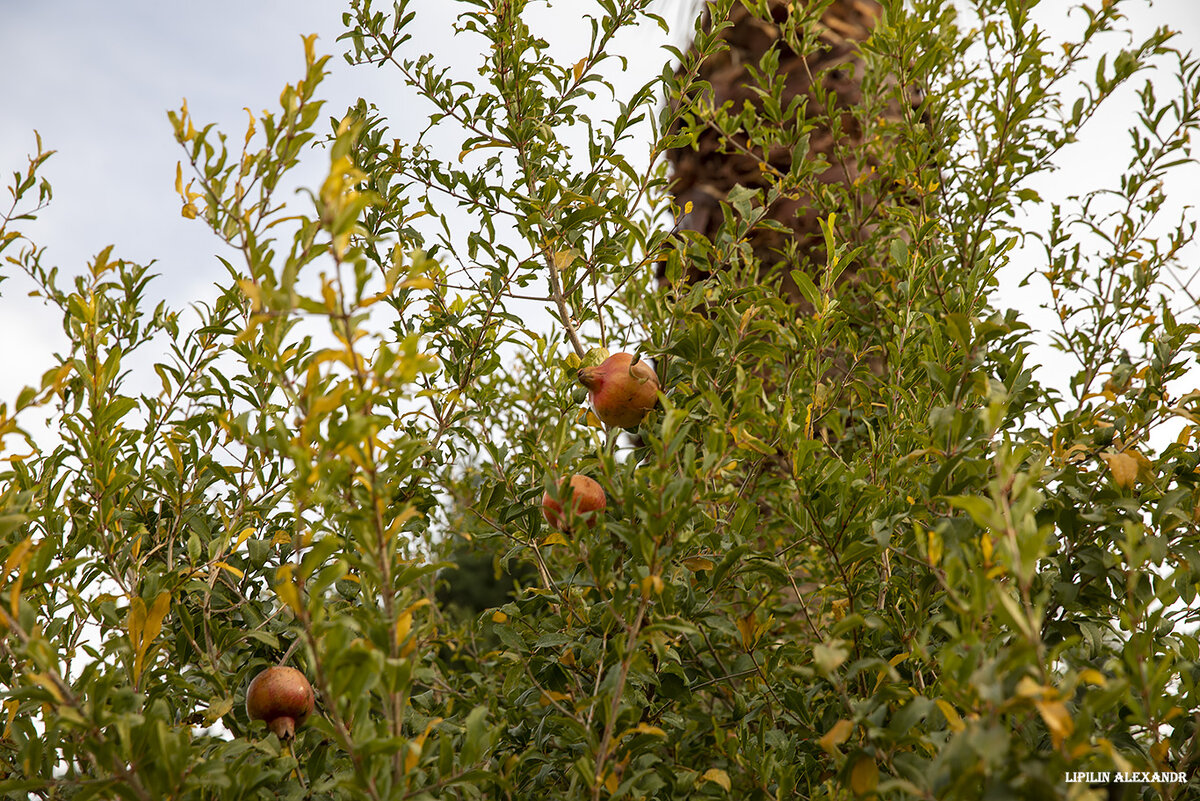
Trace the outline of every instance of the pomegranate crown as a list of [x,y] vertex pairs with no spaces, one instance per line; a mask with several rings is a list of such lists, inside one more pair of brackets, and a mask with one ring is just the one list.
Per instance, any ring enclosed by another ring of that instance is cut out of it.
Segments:
[[580,367],[577,371],[578,382],[589,389],[596,389],[618,370],[625,372],[631,377],[637,379],[639,383],[643,383],[648,378],[635,372],[635,368],[643,362],[639,353],[631,354],[621,352],[613,355],[596,365]]

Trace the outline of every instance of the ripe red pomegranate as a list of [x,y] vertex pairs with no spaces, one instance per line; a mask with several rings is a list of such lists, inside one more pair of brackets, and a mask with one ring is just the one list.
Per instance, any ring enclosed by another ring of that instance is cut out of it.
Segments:
[[606,425],[624,428],[636,428],[656,403],[659,384],[653,369],[643,361],[635,361],[631,354],[622,352],[614,354],[599,365],[582,368],[578,371],[578,379],[589,391],[589,396],[597,417]]
[[606,496],[600,484],[588,477],[581,474],[576,474],[571,477],[569,487],[563,488],[563,479],[559,481],[560,494],[564,500],[572,500],[572,511],[564,517],[562,504],[551,496],[550,492],[544,493],[542,501],[543,512],[547,521],[552,527],[569,533],[573,522],[580,523],[590,527],[595,525],[599,515],[606,506]]
[[313,689],[303,673],[291,667],[275,666],[263,670],[251,682],[247,690],[246,703],[247,714],[253,720],[264,720],[269,728],[282,740],[294,738],[295,728],[303,723],[314,710],[315,700]]

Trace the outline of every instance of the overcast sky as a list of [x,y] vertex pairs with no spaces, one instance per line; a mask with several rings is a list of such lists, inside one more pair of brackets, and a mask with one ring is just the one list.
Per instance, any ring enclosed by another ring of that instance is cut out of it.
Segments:
[[[318,33],[317,52],[334,53],[333,72],[320,91],[328,115],[339,115],[360,95],[377,104],[392,118],[395,135],[418,131],[425,116],[392,72],[350,68],[340,60],[342,3],[335,0],[210,0],[201,3],[173,0],[0,0],[0,174],[7,185],[14,170],[23,170],[38,129],[46,147],[58,151],[43,170],[54,186],[54,204],[23,230],[48,249],[48,261],[69,274],[80,273],[95,254],[110,243],[120,257],[141,262],[156,260],[151,296],[179,306],[194,298],[212,298],[212,283],[224,275],[214,257],[221,245],[201,222],[182,219],[174,188],[175,166],[181,155],[165,113],[186,99],[196,121],[213,121],[237,143],[246,123],[245,106],[258,113],[277,106],[280,88],[302,76],[302,34]],[[19,387],[36,381],[62,343],[58,314],[23,296],[30,286],[14,277],[0,286],[0,398],[11,401]],[[1126,108],[1105,118],[1050,183],[1064,194],[1124,162]],[[455,5],[445,0],[414,0],[418,26],[414,46],[465,69],[480,59],[469,41],[451,38],[448,22]],[[1200,4],[1194,0],[1156,0],[1142,6],[1132,22],[1140,29],[1165,23],[1181,31],[1190,47],[1200,42]],[[560,0],[538,13],[536,30],[568,54],[584,29],[578,0]],[[659,41],[648,33],[634,51],[640,60],[631,67],[630,84],[637,82],[639,69],[660,70]],[[328,161],[310,158],[306,183],[318,186]],[[1200,205],[1200,179],[1190,176],[1189,201]],[[1046,0],[1054,18],[1069,5],[1065,0]]]

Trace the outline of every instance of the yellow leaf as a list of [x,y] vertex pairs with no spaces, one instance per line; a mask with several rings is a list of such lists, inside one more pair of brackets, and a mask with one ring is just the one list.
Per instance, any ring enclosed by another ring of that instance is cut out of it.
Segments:
[[710,781],[719,785],[728,793],[731,789],[731,782],[727,772],[721,769],[713,768],[706,771],[701,777],[701,782],[706,782]]
[[406,612],[397,619],[396,626],[395,640],[398,645],[403,643],[411,631],[412,623],[412,613]]
[[6,560],[5,565],[5,574],[10,573],[17,564],[25,561],[26,554],[31,550],[32,544],[32,535],[26,537],[19,543],[15,547]]
[[639,734],[646,734],[665,738],[667,736],[665,731],[658,727],[642,722],[635,727],[630,731]]
[[149,610],[142,598],[136,597],[131,601],[127,619],[128,634],[134,650],[133,680],[137,684],[143,671],[145,656],[153,642],[161,632],[162,622],[169,608],[170,600],[170,593],[164,590],[158,596]]
[[605,780],[604,785],[607,791],[611,794],[615,794],[619,786],[619,781],[615,772],[609,772]]
[[411,506],[407,506],[400,510],[389,524],[386,533],[390,539],[406,522],[419,514],[418,510]]
[[326,279],[322,281],[322,298],[326,309],[331,313],[339,312],[339,300],[336,291],[330,281]]
[[943,554],[943,541],[939,533],[933,530],[927,531],[928,545],[928,560],[931,566],[937,567]]
[[1129,455],[1132,456],[1139,468],[1139,474],[1142,478],[1153,473],[1154,467],[1153,463],[1143,454],[1138,450],[1130,448],[1125,452]]
[[508,619],[507,614],[502,611],[498,610],[492,614],[491,619],[494,623],[501,624],[505,623]]
[[415,768],[418,761],[423,750],[423,747],[433,727],[442,722],[443,718],[439,717],[435,717],[428,722],[421,734],[408,743],[409,752],[405,760],[405,772],[410,771]]
[[572,250],[556,251],[553,254],[553,262],[556,269],[561,271],[572,264],[575,260],[577,255],[576,251]]
[[588,349],[580,363],[583,366],[596,366],[602,363],[612,355],[606,347],[595,347]]
[[642,579],[641,586],[642,596],[647,599],[653,595],[658,595],[662,593],[665,584],[659,575],[649,575]]
[[400,653],[402,657],[406,657],[415,649],[417,644],[415,640],[406,644],[403,643],[412,630],[413,613],[418,609],[429,604],[429,599],[423,598],[412,604],[403,611],[397,621],[396,628],[396,643],[403,646]]
[[211,703],[205,712],[204,716],[205,724],[209,726],[213,725],[231,711],[234,705],[234,699],[226,697]]
[[1122,772],[1131,772],[1134,768],[1127,758],[1115,747],[1111,741],[1106,738],[1098,738],[1097,745],[1113,762],[1116,769]]
[[587,59],[585,57],[576,62],[573,67],[573,73],[575,81],[579,81],[580,77],[582,76]]
[[1017,695],[1027,698],[1037,698],[1043,696],[1047,689],[1029,676],[1024,676],[1018,683],[1016,690]]
[[357,308],[364,309],[389,296],[389,293],[385,291],[383,292],[379,292],[365,298],[361,301],[357,303]]
[[423,749],[423,744],[415,741],[410,741],[407,745],[407,752],[404,762],[404,768],[405,772],[410,772],[417,766]]
[[1101,673],[1094,669],[1086,669],[1080,672],[1079,680],[1085,683],[1103,687],[1107,685],[1107,678]]
[[138,596],[131,600],[127,614],[127,631],[131,644],[136,651],[140,646],[143,636],[147,611],[144,600]]
[[253,527],[246,527],[239,533],[234,546],[235,550],[243,544],[248,539],[256,533],[256,529]]
[[825,751],[831,755],[837,755],[838,751],[838,746],[845,742],[853,731],[854,725],[850,720],[841,719],[817,742]]
[[[882,667],[878,672],[876,682],[874,689],[876,691],[888,680],[892,672]],[[892,658],[889,662],[889,666],[893,667],[906,659],[910,655],[907,653],[903,653]]]
[[1193,435],[1193,425],[1188,425],[1183,427],[1178,436],[1176,442],[1182,446],[1187,447]]
[[314,399],[309,406],[309,417],[314,418],[319,418],[325,416],[342,405],[342,399],[346,388],[340,384]]
[[730,432],[736,446],[742,449],[750,450],[765,455],[774,455],[774,449],[764,441],[746,431],[740,427],[735,425],[730,428]]
[[57,685],[48,674],[30,673],[30,677],[35,683],[44,687],[54,698],[56,702],[61,704],[63,701],[63,696]]
[[737,627],[741,635],[742,645],[744,649],[751,650],[756,642],[755,632],[756,628],[756,622],[753,613],[737,620]]
[[400,284],[400,288],[405,288],[417,290],[432,290],[436,286],[432,279],[422,276],[407,279]]
[[171,596],[170,592],[163,590],[156,598],[146,616],[142,649],[145,650],[153,640],[157,638],[161,632],[163,620],[169,610]]
[[244,572],[241,570],[223,561],[214,561],[213,566],[223,569],[239,578],[244,578]]
[[1074,725],[1069,713],[1064,703],[1060,701],[1037,700],[1035,703],[1050,733],[1054,747],[1059,748],[1064,740],[1073,733]]
[[255,131],[255,124],[256,122],[252,111],[247,106],[242,108],[247,112],[249,119],[248,126],[244,141],[244,146],[248,146],[253,138]]
[[251,311],[259,311],[262,309],[262,298],[260,285],[256,282],[250,279],[238,279],[238,285],[242,292],[251,303]]
[[479,149],[495,147],[512,147],[511,143],[498,139],[492,139],[474,145],[461,151],[459,155],[459,162],[462,163],[466,156],[472,152]]
[[1128,453],[1105,452],[1101,454],[1101,458],[1106,462],[1115,481],[1120,488],[1127,489],[1133,487],[1137,480],[1139,464],[1136,458]]
[[415,612],[415,611],[431,604],[430,598],[421,598],[408,606],[405,611],[409,613]]
[[946,719],[952,731],[959,733],[965,730],[966,726],[953,706],[946,701],[941,699],[936,699],[935,703]]
[[568,542],[564,536],[559,531],[554,531],[542,540],[541,544],[545,546],[554,545],[567,545]]
[[18,699],[9,699],[4,702],[4,707],[7,711],[6,723],[2,737],[6,740],[11,736],[11,727],[20,705]]
[[280,600],[294,612],[298,614],[302,611],[299,594],[292,576],[295,566],[292,562],[280,565],[276,572],[275,593]]
[[994,551],[994,546],[992,538],[990,534],[986,532],[981,535],[980,540],[981,548],[985,565],[991,562]]
[[20,599],[27,566],[32,556],[31,550],[31,537],[26,537],[13,551],[6,563],[6,573],[10,571],[14,565],[19,565],[15,579],[11,581],[10,600],[10,607],[11,617],[15,619],[19,616]]
[[715,566],[714,562],[709,558],[701,556],[693,556],[682,559],[682,564],[693,572],[706,571],[712,571]]
[[850,787],[856,795],[866,795],[874,791],[878,784],[879,777],[877,765],[872,757],[862,753],[853,767],[850,776]]
[[544,690],[539,700],[539,704],[544,707],[550,705],[554,702],[568,700],[570,699],[570,695],[550,690]]

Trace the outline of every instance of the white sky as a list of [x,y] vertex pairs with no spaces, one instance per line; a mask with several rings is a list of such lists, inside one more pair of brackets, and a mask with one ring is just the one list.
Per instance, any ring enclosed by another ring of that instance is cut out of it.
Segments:
[[[343,3],[324,0],[208,0],[198,3],[175,0],[128,0],[100,3],[93,0],[0,0],[0,173],[6,184],[15,170],[23,170],[38,129],[46,147],[58,151],[42,172],[54,185],[54,201],[37,222],[22,228],[48,251],[47,260],[69,275],[81,273],[95,253],[114,243],[116,256],[140,262],[156,261],[149,299],[177,306],[213,296],[212,283],[225,275],[215,257],[222,246],[201,222],[182,219],[174,184],[176,162],[182,157],[165,114],[186,99],[196,122],[212,121],[237,145],[247,123],[244,109],[276,108],[281,87],[302,77],[302,34],[318,33],[317,52],[333,54],[332,73],[318,93],[327,101],[323,117],[339,116],[360,95],[377,104],[391,118],[397,137],[417,132],[426,117],[390,70],[351,69],[340,59]],[[62,344],[58,313],[25,296],[30,286],[18,276],[0,284],[0,399],[11,401],[20,387],[36,382]],[[1047,184],[1051,195],[1073,194],[1125,163],[1127,110],[1116,110],[1098,124]],[[456,6],[446,0],[415,0],[419,34],[411,45],[463,70],[478,62],[470,41],[451,39],[447,23]],[[1200,45],[1200,1],[1154,0],[1141,6],[1131,21],[1139,30],[1163,23],[1181,31],[1189,47]],[[558,0],[537,15],[536,30],[567,54],[583,30],[579,0]],[[648,34],[627,79],[640,84],[639,69],[661,69],[654,42]],[[299,175],[305,184],[318,187],[328,161],[316,153]],[[1186,203],[1200,205],[1200,183],[1192,173],[1180,191]],[[1062,0],[1046,0],[1049,22],[1072,4]],[[1028,309],[1026,298],[1009,302]]]

